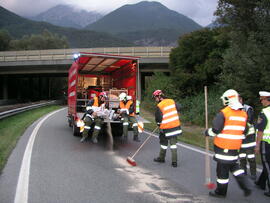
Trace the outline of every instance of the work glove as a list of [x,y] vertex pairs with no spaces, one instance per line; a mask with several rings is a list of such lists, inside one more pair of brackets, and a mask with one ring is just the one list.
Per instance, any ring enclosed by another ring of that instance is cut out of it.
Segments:
[[208,128],[210,129],[206,129],[204,133],[205,136],[209,136],[213,137],[217,135],[217,134],[213,132],[212,128]]
[[204,133],[205,136],[209,136],[208,131],[208,129],[206,129],[205,128]]

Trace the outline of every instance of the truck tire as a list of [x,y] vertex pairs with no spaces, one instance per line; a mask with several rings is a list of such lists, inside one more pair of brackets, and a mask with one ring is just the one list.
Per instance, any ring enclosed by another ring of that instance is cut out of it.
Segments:
[[73,124],[73,136],[79,136],[80,135],[80,131],[79,128],[74,125],[76,124]]

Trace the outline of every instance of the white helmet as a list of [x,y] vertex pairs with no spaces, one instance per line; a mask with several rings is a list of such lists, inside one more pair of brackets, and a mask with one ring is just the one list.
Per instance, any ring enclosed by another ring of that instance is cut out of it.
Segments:
[[127,98],[127,94],[123,92],[119,95],[119,100],[122,101],[126,99]]
[[243,106],[239,101],[239,96],[238,92],[232,89],[228,89],[230,90],[225,91],[221,97],[224,106],[228,106],[232,108],[233,109],[237,110],[238,109],[243,108]]

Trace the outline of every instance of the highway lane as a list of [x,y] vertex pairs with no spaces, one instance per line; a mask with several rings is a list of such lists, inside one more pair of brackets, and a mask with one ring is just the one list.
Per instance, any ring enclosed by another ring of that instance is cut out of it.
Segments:
[[[168,151],[165,164],[153,163],[153,158],[158,155],[159,149],[158,139],[153,136],[135,158],[138,166],[134,167],[130,166],[126,161],[126,157],[135,152],[139,144],[132,141],[130,134],[128,144],[122,144],[115,139],[116,144],[113,152],[106,150],[102,144],[94,145],[88,142],[84,143],[79,143],[80,137],[72,137],[72,130],[68,126],[66,116],[66,108],[50,116],[48,119],[44,120],[37,133],[33,143],[27,195],[28,202],[101,202],[181,202],[256,202],[269,202],[269,198],[265,197],[262,191],[255,188],[253,194],[247,198],[243,197],[242,192],[237,186],[234,180],[230,181],[228,195],[225,201],[208,197],[208,191],[204,184],[204,154],[180,146],[178,152],[180,159],[178,168],[171,168],[170,151]],[[6,203],[13,202],[17,194],[16,190],[22,161],[27,143],[38,123],[42,121],[43,117],[29,127],[21,138],[17,146],[10,157],[6,166],[0,177],[0,202]],[[215,177],[215,162],[212,162],[212,177]],[[143,134],[142,139],[149,135]],[[26,186],[24,182],[22,189]]]

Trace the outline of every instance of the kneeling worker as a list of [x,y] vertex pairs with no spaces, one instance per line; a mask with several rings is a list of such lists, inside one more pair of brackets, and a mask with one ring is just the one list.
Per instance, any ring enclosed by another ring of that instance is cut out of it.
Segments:
[[138,135],[138,125],[137,121],[135,117],[134,106],[131,96],[129,96],[125,93],[121,93],[119,96],[120,104],[120,111],[121,121],[123,124],[123,140],[127,141],[129,123],[133,124],[132,125],[134,135],[133,138],[134,141],[140,142]]
[[101,92],[98,97],[95,97],[89,101],[86,108],[86,112],[83,118],[84,118],[85,125],[82,137],[81,142],[84,142],[88,136],[88,133],[91,128],[91,126],[93,123],[94,122],[95,124],[93,133],[92,137],[92,141],[93,143],[97,143],[98,142],[97,138],[101,129],[102,124],[104,119],[98,116],[97,112],[101,110],[99,109],[103,106],[105,106],[106,99],[107,97],[106,92]]

